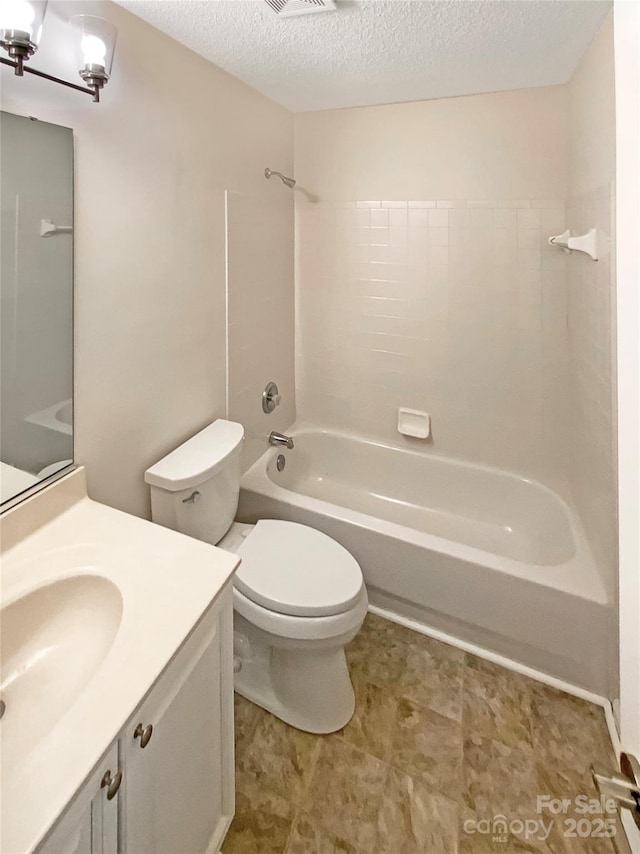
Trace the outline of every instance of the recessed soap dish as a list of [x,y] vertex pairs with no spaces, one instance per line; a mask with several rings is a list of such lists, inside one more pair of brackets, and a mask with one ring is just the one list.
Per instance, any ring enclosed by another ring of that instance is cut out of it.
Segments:
[[403,435],[415,438],[426,439],[430,436],[430,418],[429,414],[425,412],[407,408],[398,408],[398,431]]

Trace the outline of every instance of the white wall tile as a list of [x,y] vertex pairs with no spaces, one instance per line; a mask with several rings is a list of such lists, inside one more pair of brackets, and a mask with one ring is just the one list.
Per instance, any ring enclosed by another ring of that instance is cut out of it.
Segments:
[[445,209],[433,209],[428,211],[428,223],[429,227],[448,227],[449,223],[449,212]]
[[[566,310],[568,323],[569,423],[571,441],[568,452],[571,489],[583,521],[596,559],[608,579],[615,578],[616,534],[614,521],[617,517],[616,498],[616,447],[614,349],[611,308],[615,299],[615,281],[611,255],[605,255],[597,263],[579,252],[562,256],[566,266],[567,292]],[[608,185],[570,199],[567,211],[567,221],[577,233],[595,226],[614,240],[611,224],[611,203],[612,187]],[[550,270],[544,273],[546,286],[545,293],[551,296],[553,284],[563,272]]]
[[535,209],[522,208],[517,211],[517,224],[518,228],[540,228],[540,214],[539,210]]
[[[298,283],[298,410],[301,417],[396,441],[395,411],[400,404],[426,409],[433,415],[434,445],[440,450],[496,465],[516,468],[557,487],[565,458],[567,410],[567,296],[564,268],[554,269],[555,259],[543,269],[545,229],[549,224],[564,228],[563,200],[510,200],[503,202],[477,199],[450,201],[352,204],[357,213],[364,210],[379,223],[363,236],[362,229],[341,228],[339,218],[322,214],[323,219],[335,222],[333,230],[315,228],[313,213],[299,219]],[[357,274],[349,275],[336,265],[335,282],[328,283],[324,259],[340,254],[353,255],[358,248]]]

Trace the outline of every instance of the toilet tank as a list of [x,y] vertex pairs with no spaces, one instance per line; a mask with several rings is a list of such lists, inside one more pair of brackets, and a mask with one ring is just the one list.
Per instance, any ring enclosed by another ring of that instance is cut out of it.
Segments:
[[233,523],[238,504],[240,475],[240,458],[245,430],[241,424],[220,419],[206,427],[159,461],[145,472],[145,481],[150,485],[152,521],[212,544],[219,542]]

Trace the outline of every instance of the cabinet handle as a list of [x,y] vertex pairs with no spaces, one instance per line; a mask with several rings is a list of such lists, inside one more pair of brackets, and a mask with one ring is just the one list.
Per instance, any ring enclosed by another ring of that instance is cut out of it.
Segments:
[[100,786],[102,788],[107,788],[107,799],[112,800],[119,790],[122,780],[122,773],[119,771],[112,777],[110,770],[107,770],[102,779]]
[[134,739],[140,738],[140,747],[145,748],[148,744],[150,740],[153,733],[153,727],[151,723],[145,727],[139,722],[134,732]]

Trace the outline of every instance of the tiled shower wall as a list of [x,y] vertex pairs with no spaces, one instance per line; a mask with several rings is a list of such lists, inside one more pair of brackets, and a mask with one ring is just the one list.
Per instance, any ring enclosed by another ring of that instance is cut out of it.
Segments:
[[573,253],[567,268],[570,375],[569,424],[571,439],[568,457],[572,492],[597,562],[601,569],[611,595],[615,594],[614,584],[617,549],[617,505],[615,397],[615,296],[614,261],[611,251],[615,230],[613,219],[614,202],[612,184],[570,198],[567,211],[568,221],[575,233],[584,233],[591,227],[597,227],[601,242],[601,253],[598,262],[581,253]]
[[617,482],[615,343],[615,265],[612,253],[615,237],[615,188],[616,155],[615,88],[613,18],[609,15],[583,57],[568,87],[568,114],[570,118],[570,139],[567,223],[574,233],[584,233],[591,227],[597,228],[600,240],[599,260],[595,262],[581,253],[573,253],[567,260],[568,312],[570,367],[569,426],[571,438],[568,461],[571,490],[593,552],[611,600],[617,601]]
[[[366,201],[319,203],[302,202],[297,208],[297,370],[299,418],[383,439],[423,447],[498,466],[515,468],[564,490],[566,449],[568,359],[565,254],[547,244],[548,237],[565,229],[565,212],[563,199],[484,200]],[[405,440],[396,430],[397,408],[402,406],[428,411],[432,419],[432,441]]]
[[[227,417],[242,423],[245,428],[245,445],[243,455],[243,469],[247,468],[266,450],[268,433],[272,430],[284,431],[295,419],[294,346],[293,219],[293,196],[289,190],[270,183],[264,196],[227,193],[227,366]],[[261,404],[262,392],[269,381],[276,381],[283,401],[272,414],[264,415]]]

